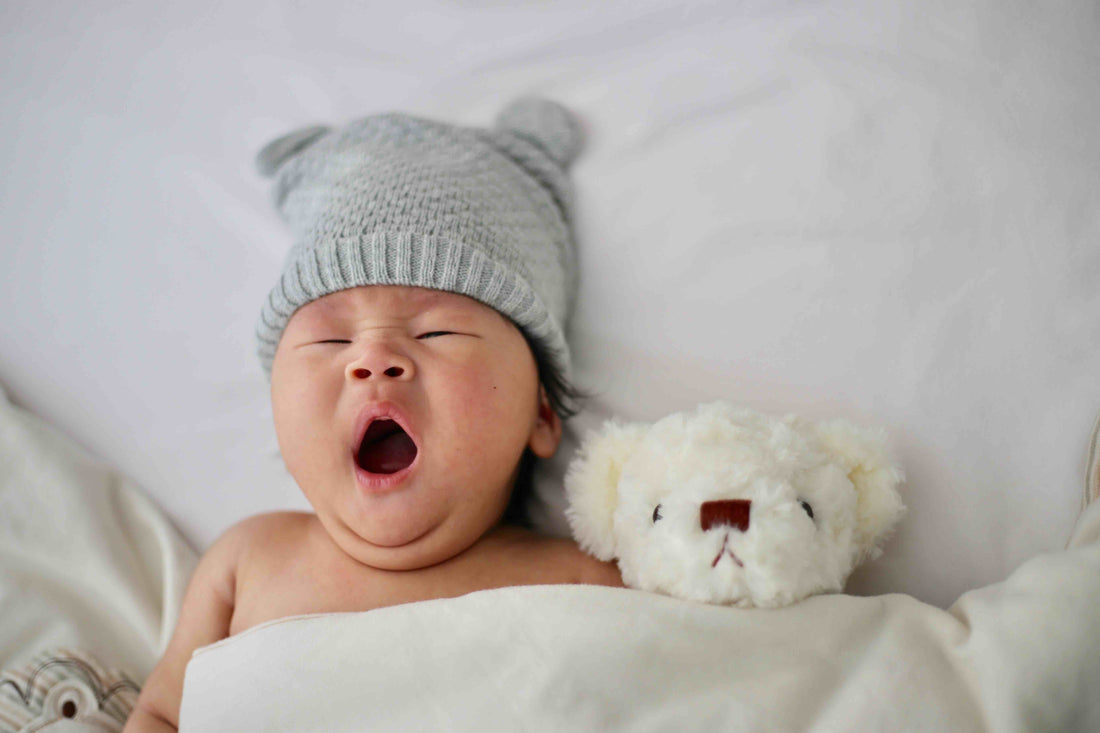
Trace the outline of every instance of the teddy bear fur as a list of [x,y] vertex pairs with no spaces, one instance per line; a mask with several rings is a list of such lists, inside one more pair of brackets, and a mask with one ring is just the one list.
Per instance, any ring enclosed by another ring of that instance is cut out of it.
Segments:
[[[883,431],[861,428],[841,420],[817,422],[791,415],[775,417],[724,402],[715,402],[665,417],[652,424],[609,421],[586,437],[566,474],[567,515],[575,539],[586,552],[604,561],[616,559],[626,585],[691,600],[748,607],[779,607],[815,594],[841,591],[855,565],[880,555],[880,547],[905,510],[897,488],[904,476],[888,455]],[[703,529],[702,503],[729,500],[751,501],[745,530],[729,522]]]

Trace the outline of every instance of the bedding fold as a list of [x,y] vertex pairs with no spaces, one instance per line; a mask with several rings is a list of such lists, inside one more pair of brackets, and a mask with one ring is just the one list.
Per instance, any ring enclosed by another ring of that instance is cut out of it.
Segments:
[[900,594],[873,597],[819,596],[780,610],[739,609],[691,603],[633,590],[588,586],[533,586],[506,588],[364,612],[308,615],[273,621],[195,651],[186,671],[180,731],[522,730],[527,731],[760,731],[1080,731],[1100,729],[1100,704],[1089,691],[1100,687],[1100,503],[1083,513],[1067,550],[1033,558],[1003,582],[964,594],[947,612]]
[[198,558],[161,509],[132,481],[108,463],[99,460],[47,422],[8,401],[0,385],[0,668],[15,668],[28,663],[44,650],[61,647],[83,650],[140,682],[149,674],[172,635],[185,587]]

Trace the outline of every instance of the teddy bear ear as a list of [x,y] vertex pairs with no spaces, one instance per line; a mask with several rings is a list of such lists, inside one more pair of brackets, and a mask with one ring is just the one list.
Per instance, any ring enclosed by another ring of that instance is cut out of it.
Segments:
[[575,539],[581,548],[598,559],[608,561],[617,557],[613,529],[613,516],[618,503],[618,486],[623,468],[643,437],[648,426],[636,423],[621,423],[611,419],[598,430],[590,431],[585,437],[567,471],[564,482],[568,502],[566,514]]
[[903,470],[892,461],[886,446],[885,431],[861,428],[842,420],[819,422],[817,429],[819,437],[830,452],[834,454],[844,468],[857,493],[857,523],[855,534],[857,551],[856,564],[878,557],[881,553],[881,546],[905,511],[898,489],[904,478]]
[[268,178],[273,177],[285,161],[312,144],[332,128],[322,125],[316,125],[299,129],[281,136],[271,141],[258,151],[254,161],[256,169],[261,175]]

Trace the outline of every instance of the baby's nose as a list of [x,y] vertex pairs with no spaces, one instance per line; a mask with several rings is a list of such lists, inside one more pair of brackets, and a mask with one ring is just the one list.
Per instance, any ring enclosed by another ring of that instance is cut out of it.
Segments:
[[726,525],[731,526],[743,532],[748,530],[750,522],[750,516],[751,500],[722,500],[702,503],[700,511],[701,523],[701,528],[705,531],[715,526]]
[[413,363],[410,359],[397,351],[382,347],[371,349],[348,365],[346,372],[349,379],[356,380],[388,378],[407,380],[412,378],[415,370]]

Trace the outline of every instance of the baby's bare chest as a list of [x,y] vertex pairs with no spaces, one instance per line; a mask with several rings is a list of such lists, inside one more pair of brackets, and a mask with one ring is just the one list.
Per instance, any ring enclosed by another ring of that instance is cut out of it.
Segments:
[[277,551],[253,553],[238,569],[234,609],[230,630],[230,636],[270,620],[306,614],[367,611],[388,606],[438,598],[453,597],[484,589],[532,583],[563,581],[535,571],[526,563],[517,563],[506,557],[486,558],[476,562],[454,562],[415,571],[388,571],[365,566],[340,553],[319,552],[304,545],[297,547],[283,545]]
[[386,573],[352,562],[334,561],[330,558],[307,555],[299,555],[293,558],[279,557],[255,557],[239,569],[234,609],[230,630],[231,635],[265,622],[291,616],[320,613],[365,611],[418,599],[417,578],[395,578]]

